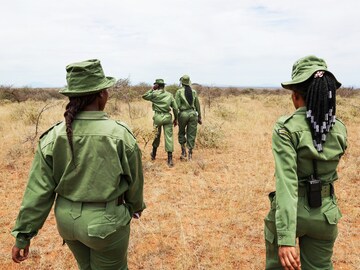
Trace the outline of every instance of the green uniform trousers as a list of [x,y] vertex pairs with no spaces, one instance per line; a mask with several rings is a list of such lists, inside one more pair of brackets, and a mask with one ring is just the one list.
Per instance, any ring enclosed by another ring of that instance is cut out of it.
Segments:
[[93,270],[97,269],[106,270],[104,269],[112,270],[119,269],[123,270],[128,269],[127,262],[127,252],[129,241],[131,216],[125,205],[117,205],[117,199],[107,203],[91,203],[73,202],[64,198],[59,196],[56,202],[55,209],[55,213],[58,229],[60,234],[74,255],[80,269]]
[[[341,216],[340,212],[337,205],[335,195],[333,195],[322,198],[322,206],[317,208],[309,208],[306,195],[298,197],[297,218],[297,225],[296,236],[299,240],[301,266],[303,270],[329,270],[333,269],[331,258],[333,253],[333,246],[338,233],[337,223]],[[275,218],[276,209],[275,196],[271,193],[269,196],[271,203],[271,209],[265,219],[265,228],[264,228],[266,248],[266,269],[283,269],[278,256],[278,249],[276,229]]]
[[173,128],[172,117],[170,113],[165,113],[155,112],[154,116],[153,118],[155,131],[156,133],[152,146],[156,148],[159,147],[160,143],[161,135],[161,128],[163,127],[164,131],[165,147],[165,151],[168,152],[173,152],[174,150],[173,133]]
[[179,114],[178,119],[179,129],[178,136],[178,140],[180,144],[185,144],[186,142],[188,149],[192,149],[194,148],[197,131],[198,116],[196,112],[197,111],[190,109],[192,110],[181,111]]

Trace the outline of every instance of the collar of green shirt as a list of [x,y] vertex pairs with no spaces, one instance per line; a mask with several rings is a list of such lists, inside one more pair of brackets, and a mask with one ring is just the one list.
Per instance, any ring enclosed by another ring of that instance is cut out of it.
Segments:
[[101,111],[82,111],[78,113],[77,113],[75,117],[75,119],[88,120],[105,120],[109,119],[108,115],[105,112]]
[[305,114],[306,112],[306,108],[304,105],[303,107],[299,107],[296,111],[295,113],[298,114]]

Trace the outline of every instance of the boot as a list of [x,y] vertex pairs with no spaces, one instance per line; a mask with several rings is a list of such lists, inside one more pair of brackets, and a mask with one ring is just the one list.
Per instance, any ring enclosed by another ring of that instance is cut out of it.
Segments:
[[192,158],[192,149],[189,149],[188,156],[188,160],[191,160]]
[[173,165],[172,152],[168,152],[168,159],[167,163],[169,167],[173,167]]
[[187,156],[185,144],[181,144],[181,155],[180,159],[185,159]]
[[150,152],[151,158],[151,160],[155,160],[156,157],[157,147],[153,147],[151,154]]

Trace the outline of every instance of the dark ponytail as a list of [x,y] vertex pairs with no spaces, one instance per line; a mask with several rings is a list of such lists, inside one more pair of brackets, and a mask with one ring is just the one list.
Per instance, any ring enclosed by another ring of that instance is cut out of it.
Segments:
[[74,149],[72,137],[73,137],[72,123],[77,113],[83,110],[84,107],[90,104],[98,97],[99,93],[88,95],[84,96],[74,97],[69,97],[69,102],[66,106],[66,109],[64,115],[66,126],[66,131],[69,144],[72,155],[72,160],[74,160]]
[[325,71],[317,71],[313,76],[306,84],[307,87],[305,96],[302,92],[305,97],[307,110],[306,113],[306,117],[312,132],[313,143],[318,152],[323,152],[323,144],[325,143],[327,134],[335,123],[336,121],[336,91],[337,87],[336,80],[332,74]]
[[184,85],[185,89],[185,95],[186,99],[190,106],[194,105],[193,104],[193,96],[191,87],[187,85]]

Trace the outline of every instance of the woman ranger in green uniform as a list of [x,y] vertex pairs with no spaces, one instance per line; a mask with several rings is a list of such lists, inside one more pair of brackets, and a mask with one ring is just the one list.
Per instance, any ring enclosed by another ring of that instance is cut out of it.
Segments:
[[[298,60],[293,66],[292,73],[292,82],[281,83],[283,87],[292,91],[292,99],[296,110],[290,117],[282,117],[276,122],[273,133],[272,145],[275,162],[276,192],[270,193],[271,209],[265,219],[266,259],[266,269],[319,269],[333,269],[331,258],[332,256],[334,243],[337,236],[337,224],[341,216],[336,200],[333,183],[338,178],[336,169],[340,159],[347,147],[347,133],[344,124],[335,117],[336,109],[336,91],[341,85],[328,70],[324,60],[313,56],[308,56]],[[300,249],[300,257],[298,256],[295,247],[297,237]]]
[[108,98],[108,88],[114,85],[115,78],[105,77],[99,60],[90,60],[66,66],[68,86],[60,92],[70,98],[64,114],[65,120],[51,128],[41,136],[39,142],[18,217],[12,233],[17,239],[11,253],[13,260],[18,263],[28,258],[30,240],[42,226],[56,197],[55,214],[59,233],[74,254],[80,269],[127,269],[127,252],[130,230],[131,217],[139,217],[145,206],[143,200],[143,179],[141,154],[136,141],[130,130],[122,123],[110,119],[103,111]]
[[181,85],[182,83],[182,88],[178,89],[176,93],[175,98],[177,105],[179,109],[179,118],[178,116],[179,125],[178,140],[181,146],[181,159],[185,159],[187,155],[185,144],[187,144],[188,152],[188,160],[192,159],[192,153],[195,143],[196,136],[197,130],[197,123],[202,124],[200,104],[197,94],[195,90],[190,87],[191,83],[189,75],[185,75],[180,78]]
[[[154,112],[153,121],[154,126],[156,130],[156,136],[152,144],[153,148],[151,154],[151,159],[155,161],[157,149],[159,147],[161,135],[161,126],[164,130],[165,146],[165,150],[168,154],[168,165],[172,168],[173,164],[172,154],[174,150],[173,135],[173,125],[176,126],[177,124],[178,111],[177,106],[172,94],[168,92],[164,89],[165,84],[163,79],[156,79],[153,88],[148,91],[143,95],[143,99],[148,100],[152,102],[152,108]],[[172,117],[170,112],[172,107],[175,121],[172,121]]]

